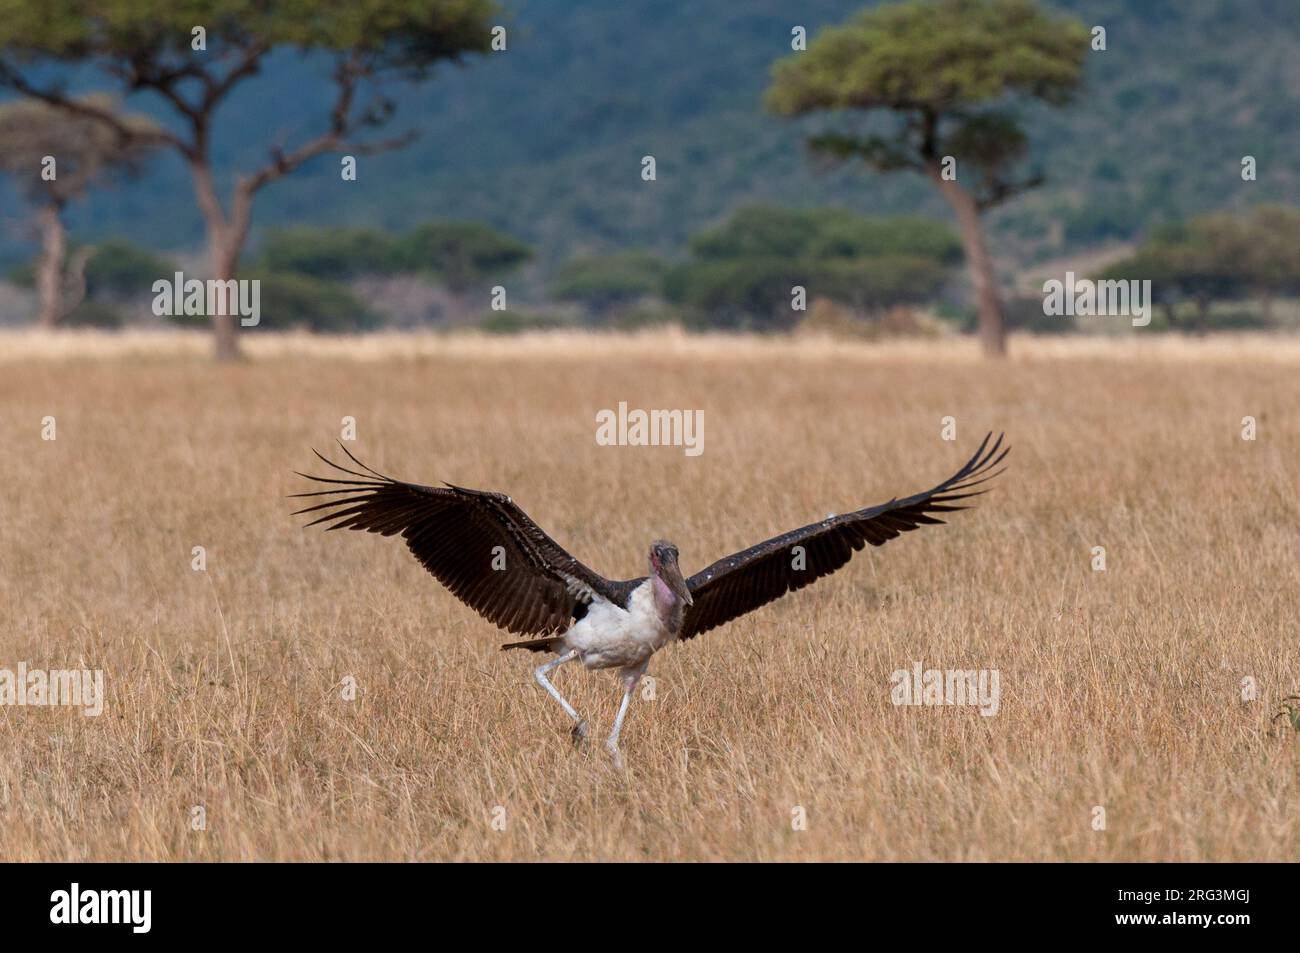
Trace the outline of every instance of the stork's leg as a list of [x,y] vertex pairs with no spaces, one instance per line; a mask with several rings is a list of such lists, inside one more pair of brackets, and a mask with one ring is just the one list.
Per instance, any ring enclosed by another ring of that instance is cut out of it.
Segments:
[[562,707],[567,714],[574,720],[575,726],[572,733],[575,744],[579,744],[587,736],[586,721],[580,717],[576,711],[547,678],[547,674],[559,666],[574,659],[578,656],[577,650],[572,650],[544,664],[535,669],[535,679]]
[[620,675],[624,688],[624,692],[611,734],[606,742],[606,748],[613,760],[616,767],[621,769],[625,766],[618,743],[625,717],[634,691],[648,664],[648,659],[640,665],[623,669]]

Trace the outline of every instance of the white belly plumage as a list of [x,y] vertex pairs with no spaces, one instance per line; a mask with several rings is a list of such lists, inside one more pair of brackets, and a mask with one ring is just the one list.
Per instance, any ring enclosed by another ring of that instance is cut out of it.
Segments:
[[588,608],[587,613],[564,634],[560,651],[576,650],[585,668],[593,669],[639,665],[672,640],[672,634],[666,629],[655,606],[651,582],[647,580],[633,592],[626,609],[598,597]]

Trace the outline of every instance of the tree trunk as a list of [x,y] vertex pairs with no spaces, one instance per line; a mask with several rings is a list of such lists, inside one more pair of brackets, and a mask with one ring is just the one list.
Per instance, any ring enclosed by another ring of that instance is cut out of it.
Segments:
[[38,326],[46,330],[54,330],[61,315],[62,274],[66,255],[66,232],[62,219],[61,206],[56,203],[42,206],[38,215],[42,241],[42,251],[37,265],[38,313]]
[[[232,203],[237,206],[228,220],[218,196],[210,167],[206,158],[191,159],[190,166],[198,204],[207,224],[210,279],[224,282],[235,278],[238,259],[247,231],[247,210],[245,202],[251,200],[251,196],[243,196],[237,191]],[[217,361],[233,361],[241,356],[237,316],[232,313],[234,302],[228,301],[224,295],[217,295],[220,305],[217,313],[209,315],[214,335],[214,355]]]
[[[219,294],[216,300],[225,306],[218,305],[218,311],[210,316],[214,334],[214,355],[217,361],[232,361],[241,358],[241,350],[238,332],[238,317],[233,313],[235,301]],[[227,236],[214,236],[210,238],[211,248],[211,278],[221,283],[235,278],[239,249],[234,247]]]
[[988,252],[979,210],[974,197],[953,180],[944,179],[937,165],[930,169],[930,174],[957,217],[962,242],[976,298],[979,336],[985,356],[1003,358],[1006,354],[1006,333],[1003,319],[1001,298],[992,259]]
[[89,261],[96,251],[94,246],[82,245],[69,257],[66,269],[68,277],[61,290],[61,312],[59,316],[60,321],[67,317],[85,300],[87,293],[86,269]]

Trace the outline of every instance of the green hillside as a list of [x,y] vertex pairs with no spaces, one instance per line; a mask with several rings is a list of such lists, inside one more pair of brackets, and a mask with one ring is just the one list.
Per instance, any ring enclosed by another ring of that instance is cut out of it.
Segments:
[[[362,158],[358,182],[341,182],[336,159],[322,159],[259,196],[256,228],[302,224],[404,228],[433,218],[477,218],[534,244],[544,267],[575,253],[638,245],[676,253],[692,233],[742,204],[841,205],[861,212],[948,215],[929,185],[905,174],[883,177],[855,169],[816,169],[801,146],[806,133],[829,120],[789,123],[762,113],[760,101],[771,63],[788,52],[791,26],[816,28],[843,20],[864,4],[847,0],[697,2],[672,7],[650,0],[504,0],[511,46],[461,68],[443,67],[430,82],[399,94],[394,129],[416,127],[421,138],[404,152]],[[1090,54],[1085,92],[1069,110],[1034,110],[1028,124],[1048,184],[999,210],[991,220],[1002,250],[1023,262],[1142,232],[1152,220],[1300,197],[1300,23],[1293,0],[1074,0],[1053,5],[1108,30],[1108,51]],[[325,107],[324,64],[282,53],[233,100],[219,125],[223,171],[258,163],[273,140],[310,133]],[[118,233],[142,244],[174,249],[198,247],[203,232],[181,164],[166,158],[138,182],[98,197],[72,215],[73,232],[87,240]],[[19,251],[21,211],[5,193],[0,250],[11,258]],[[1237,170],[1243,154],[1257,156],[1260,181],[1243,184]],[[641,156],[656,156],[658,181],[641,181]],[[133,108],[150,110],[144,96],[128,101]],[[77,86],[94,87],[90,72]]]

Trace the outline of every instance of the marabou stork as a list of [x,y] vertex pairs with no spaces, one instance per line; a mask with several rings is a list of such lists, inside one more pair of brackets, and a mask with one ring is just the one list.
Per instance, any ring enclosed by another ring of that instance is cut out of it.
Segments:
[[421,564],[460,600],[503,630],[534,637],[501,646],[553,652],[557,656],[534,670],[536,680],[572,718],[575,743],[587,737],[586,723],[546,676],[559,666],[578,658],[587,669],[619,668],[624,694],[606,746],[618,766],[623,766],[618,741],[632,695],[653,654],[673,641],[687,640],[739,617],[839,569],[867,542],[876,547],[921,525],[945,522],[934,515],[968,508],[956,503],[987,491],[972,489],[1001,472],[994,470],[1010,450],[990,433],[967,463],[946,480],[923,492],[809,524],[717,561],[686,580],[680,571],[677,546],[663,539],[650,543],[647,576],[619,582],[594,572],[556,543],[508,495],[450,485],[428,486],[402,482],[376,472],[339,445],[360,471],[346,468],[316,453],[320,460],[349,478],[297,475],[339,488],[300,493],[294,497],[332,497],[293,514],[322,512],[306,526],[328,523],[327,529],[363,530],[387,536],[400,534]]

